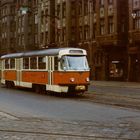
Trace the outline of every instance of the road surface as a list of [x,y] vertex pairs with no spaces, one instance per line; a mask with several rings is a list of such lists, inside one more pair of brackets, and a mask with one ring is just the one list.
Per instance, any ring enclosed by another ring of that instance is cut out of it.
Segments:
[[[140,111],[132,109],[128,109],[119,107],[100,104],[83,100],[83,97],[75,98],[69,98],[71,97],[66,98],[53,96],[44,95],[40,95],[30,91],[26,90],[16,89],[12,89],[0,88],[0,111],[3,117],[1,118],[6,118],[6,121],[1,121],[0,132],[6,132],[1,135],[2,139],[7,136],[14,136],[18,137],[14,139],[22,139],[23,136],[28,134],[27,139],[35,138],[38,140],[42,139],[47,136],[53,135],[52,140],[55,136],[54,135],[63,139],[67,138],[68,139],[91,139],[95,138],[106,139],[112,139],[116,138],[125,139],[138,139],[140,135],[140,123],[139,125],[140,119]],[[40,132],[38,135],[34,136],[36,132]],[[4,114],[8,114],[7,116]],[[50,124],[48,127],[48,123]]]

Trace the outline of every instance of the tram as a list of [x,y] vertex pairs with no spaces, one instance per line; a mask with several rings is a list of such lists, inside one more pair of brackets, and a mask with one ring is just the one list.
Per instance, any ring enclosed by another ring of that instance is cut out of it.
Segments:
[[49,91],[61,93],[78,93],[83,92],[83,93],[87,90],[89,83],[89,74],[90,72],[86,56],[87,56],[86,50],[78,48],[55,48],[53,49],[47,49],[25,52],[8,54],[1,56],[1,84],[5,84],[8,88],[17,87],[25,87],[34,89],[36,92]]

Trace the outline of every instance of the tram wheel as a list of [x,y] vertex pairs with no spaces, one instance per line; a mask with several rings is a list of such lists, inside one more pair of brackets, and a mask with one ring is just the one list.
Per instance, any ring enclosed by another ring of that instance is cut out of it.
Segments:
[[36,93],[46,94],[44,93],[46,93],[45,86],[43,85],[39,85],[35,84],[34,86],[33,84],[33,88]]
[[13,84],[15,83],[11,81],[6,81],[6,87],[8,88],[12,88],[16,85]]

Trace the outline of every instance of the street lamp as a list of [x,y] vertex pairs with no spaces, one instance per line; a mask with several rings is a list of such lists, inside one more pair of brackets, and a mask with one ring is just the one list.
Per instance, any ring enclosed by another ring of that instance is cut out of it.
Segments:
[[29,10],[28,7],[21,7],[20,10],[22,15],[26,15]]
[[24,52],[27,48],[28,44],[28,31],[29,27],[27,26],[28,22],[27,24],[28,14],[30,11],[30,10],[28,6],[23,5],[23,7],[22,5],[19,9],[19,16],[23,16],[21,17],[25,20],[21,21],[24,22],[22,26],[22,27],[24,31],[23,35],[24,34],[22,37],[24,38],[21,38],[23,45],[22,43]]
[[134,12],[131,14],[133,18],[134,20],[136,17],[136,13]]
[[135,29],[135,23],[136,13],[134,12],[130,15],[132,15],[133,21],[133,29]]

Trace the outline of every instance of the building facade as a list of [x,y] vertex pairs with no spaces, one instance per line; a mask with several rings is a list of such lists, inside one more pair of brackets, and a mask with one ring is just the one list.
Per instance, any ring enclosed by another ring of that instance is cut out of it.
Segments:
[[136,81],[140,82],[140,0],[129,0],[129,31],[128,35],[129,33],[128,50],[128,79],[131,81]]
[[38,10],[37,14],[38,14],[36,18],[36,22],[38,22],[38,40],[39,48],[44,48],[55,47],[55,36],[54,38],[55,30],[55,5],[54,0],[43,0],[41,1],[42,0],[38,1]]
[[127,78],[127,72],[126,67],[128,67],[127,57],[127,53],[128,31],[128,1],[126,0],[79,0],[75,2],[77,6],[76,9],[77,9],[76,20],[76,32],[77,34],[75,38],[77,43],[79,47],[86,49],[88,53],[88,60],[90,65],[91,71],[91,79],[100,80],[126,80]]
[[34,37],[34,30],[33,28],[34,22],[33,23],[34,19],[33,15],[34,15],[32,8],[33,10],[33,5],[32,1],[24,0],[16,0],[16,16],[15,14],[16,18],[16,46],[17,44],[16,48],[18,48],[18,51],[25,51],[35,49],[34,40],[33,35]]
[[100,80],[104,79],[105,80],[126,80],[127,78],[127,69],[126,71],[127,65],[127,51],[128,21],[128,1],[126,0],[99,0],[101,1],[96,1],[95,5],[95,9],[93,27],[94,28],[93,32],[95,39],[94,47],[93,47],[95,52],[93,56],[94,62],[93,66],[94,66],[95,75],[95,79]]
[[72,47],[72,46],[76,47],[76,37],[75,39],[76,33],[75,35],[76,29],[76,1],[74,0],[55,0],[55,17],[56,15],[55,21],[56,25],[55,32],[55,40],[58,47],[62,46],[67,47]]
[[15,9],[15,5],[14,0],[1,0],[0,3],[0,46],[1,54],[9,53],[14,51],[15,50],[16,40],[16,24]]
[[139,75],[140,71],[140,48],[139,50],[140,42],[140,0],[29,0],[1,0],[0,7],[0,42],[1,54],[5,53],[30,50],[36,49],[40,49],[56,47],[79,47],[87,50],[88,55],[88,59],[91,70],[91,79],[100,80],[108,80],[131,81],[140,81]]

